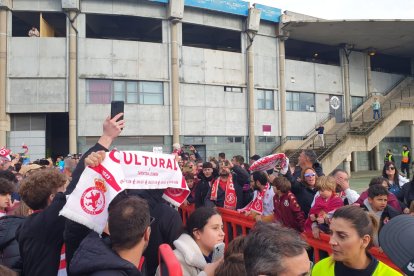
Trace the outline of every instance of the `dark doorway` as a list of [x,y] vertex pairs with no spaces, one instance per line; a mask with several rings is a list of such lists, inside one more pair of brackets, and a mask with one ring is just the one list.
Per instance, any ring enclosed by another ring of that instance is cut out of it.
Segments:
[[59,155],[66,156],[69,152],[69,113],[48,113],[46,116],[46,148],[47,156],[50,156],[55,159]]

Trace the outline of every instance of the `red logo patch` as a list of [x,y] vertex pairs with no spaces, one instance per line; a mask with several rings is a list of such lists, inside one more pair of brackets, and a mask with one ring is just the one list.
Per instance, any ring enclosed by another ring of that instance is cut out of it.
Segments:
[[92,215],[96,215],[100,214],[104,210],[105,204],[105,195],[101,190],[96,187],[91,187],[87,189],[86,189],[82,195],[80,201],[82,209],[87,213]]

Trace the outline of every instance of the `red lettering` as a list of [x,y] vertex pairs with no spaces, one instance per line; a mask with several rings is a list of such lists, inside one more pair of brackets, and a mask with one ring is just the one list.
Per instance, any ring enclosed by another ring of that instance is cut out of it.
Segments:
[[127,154],[126,152],[123,152],[124,157],[124,161],[126,165],[128,165],[132,163],[132,154],[130,153],[128,153],[129,155],[129,160],[127,160]]
[[161,168],[165,168],[165,160],[163,159],[159,159],[159,165]]
[[172,170],[172,168],[171,159],[168,159],[167,163],[167,167],[165,168],[170,169]]
[[149,157],[147,156],[143,156],[144,160],[145,160],[144,165],[145,166],[147,166],[147,161]]
[[[158,158],[154,157],[153,159],[151,156],[151,165],[154,167],[156,167],[158,163],[157,160],[158,162]],[[154,161],[156,162],[153,162]]]
[[176,160],[174,158],[174,163],[173,161],[174,166],[174,170],[177,171],[178,167],[177,164],[178,164]]
[[120,161],[120,160],[115,157],[115,153],[118,151],[112,150],[109,154],[110,159],[116,163],[118,163],[119,165]]
[[139,155],[135,154],[135,165],[141,165],[141,162],[138,161],[138,156]]

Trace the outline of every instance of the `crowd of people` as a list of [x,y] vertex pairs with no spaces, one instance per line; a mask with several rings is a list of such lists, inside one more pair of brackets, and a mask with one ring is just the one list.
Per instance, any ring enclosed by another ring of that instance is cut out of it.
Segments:
[[[278,166],[269,171],[250,171],[250,166],[261,157],[253,154],[247,164],[241,154],[228,159],[224,152],[204,162],[193,145],[183,149],[179,144],[174,144],[174,154],[190,191],[183,207],[194,205],[195,211],[187,218],[185,226],[177,209],[168,204],[162,197],[164,191],[160,189],[146,190],[128,189],[121,192],[109,203],[107,228],[100,234],[83,225],[59,215],[78,182],[86,166],[95,167],[102,163],[112,143],[125,127],[125,120],[118,120],[123,114],[118,114],[112,119],[108,117],[103,124],[103,133],[95,145],[82,155],[69,156],[55,161],[44,159],[31,164],[23,164],[20,155],[1,154],[0,178],[0,275],[162,275],[162,269],[159,265],[158,249],[161,244],[170,244],[184,275],[307,275],[313,271],[314,275],[400,275],[396,271],[379,261],[367,251],[371,246],[382,246],[382,240],[389,241],[381,234],[388,232],[388,224],[402,216],[413,220],[414,208],[414,180],[410,181],[401,178],[393,161],[389,160],[384,164],[383,175],[373,179],[361,195],[350,187],[347,171],[337,169],[326,177],[313,150],[302,150],[297,164],[289,163],[289,168],[284,175]],[[216,247],[224,241],[223,221],[217,207],[232,210],[253,218],[257,223],[246,237],[231,237],[223,257],[215,259],[213,254]],[[300,234],[302,231],[317,238],[323,233],[329,234],[333,254],[312,267],[312,253]]]

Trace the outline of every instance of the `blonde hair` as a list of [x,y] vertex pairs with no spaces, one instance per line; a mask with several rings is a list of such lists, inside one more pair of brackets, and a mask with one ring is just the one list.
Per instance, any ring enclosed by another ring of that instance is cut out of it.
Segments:
[[318,178],[316,182],[316,188],[321,191],[329,190],[330,191],[335,192],[336,186],[336,182],[334,177],[330,176],[322,176]]

